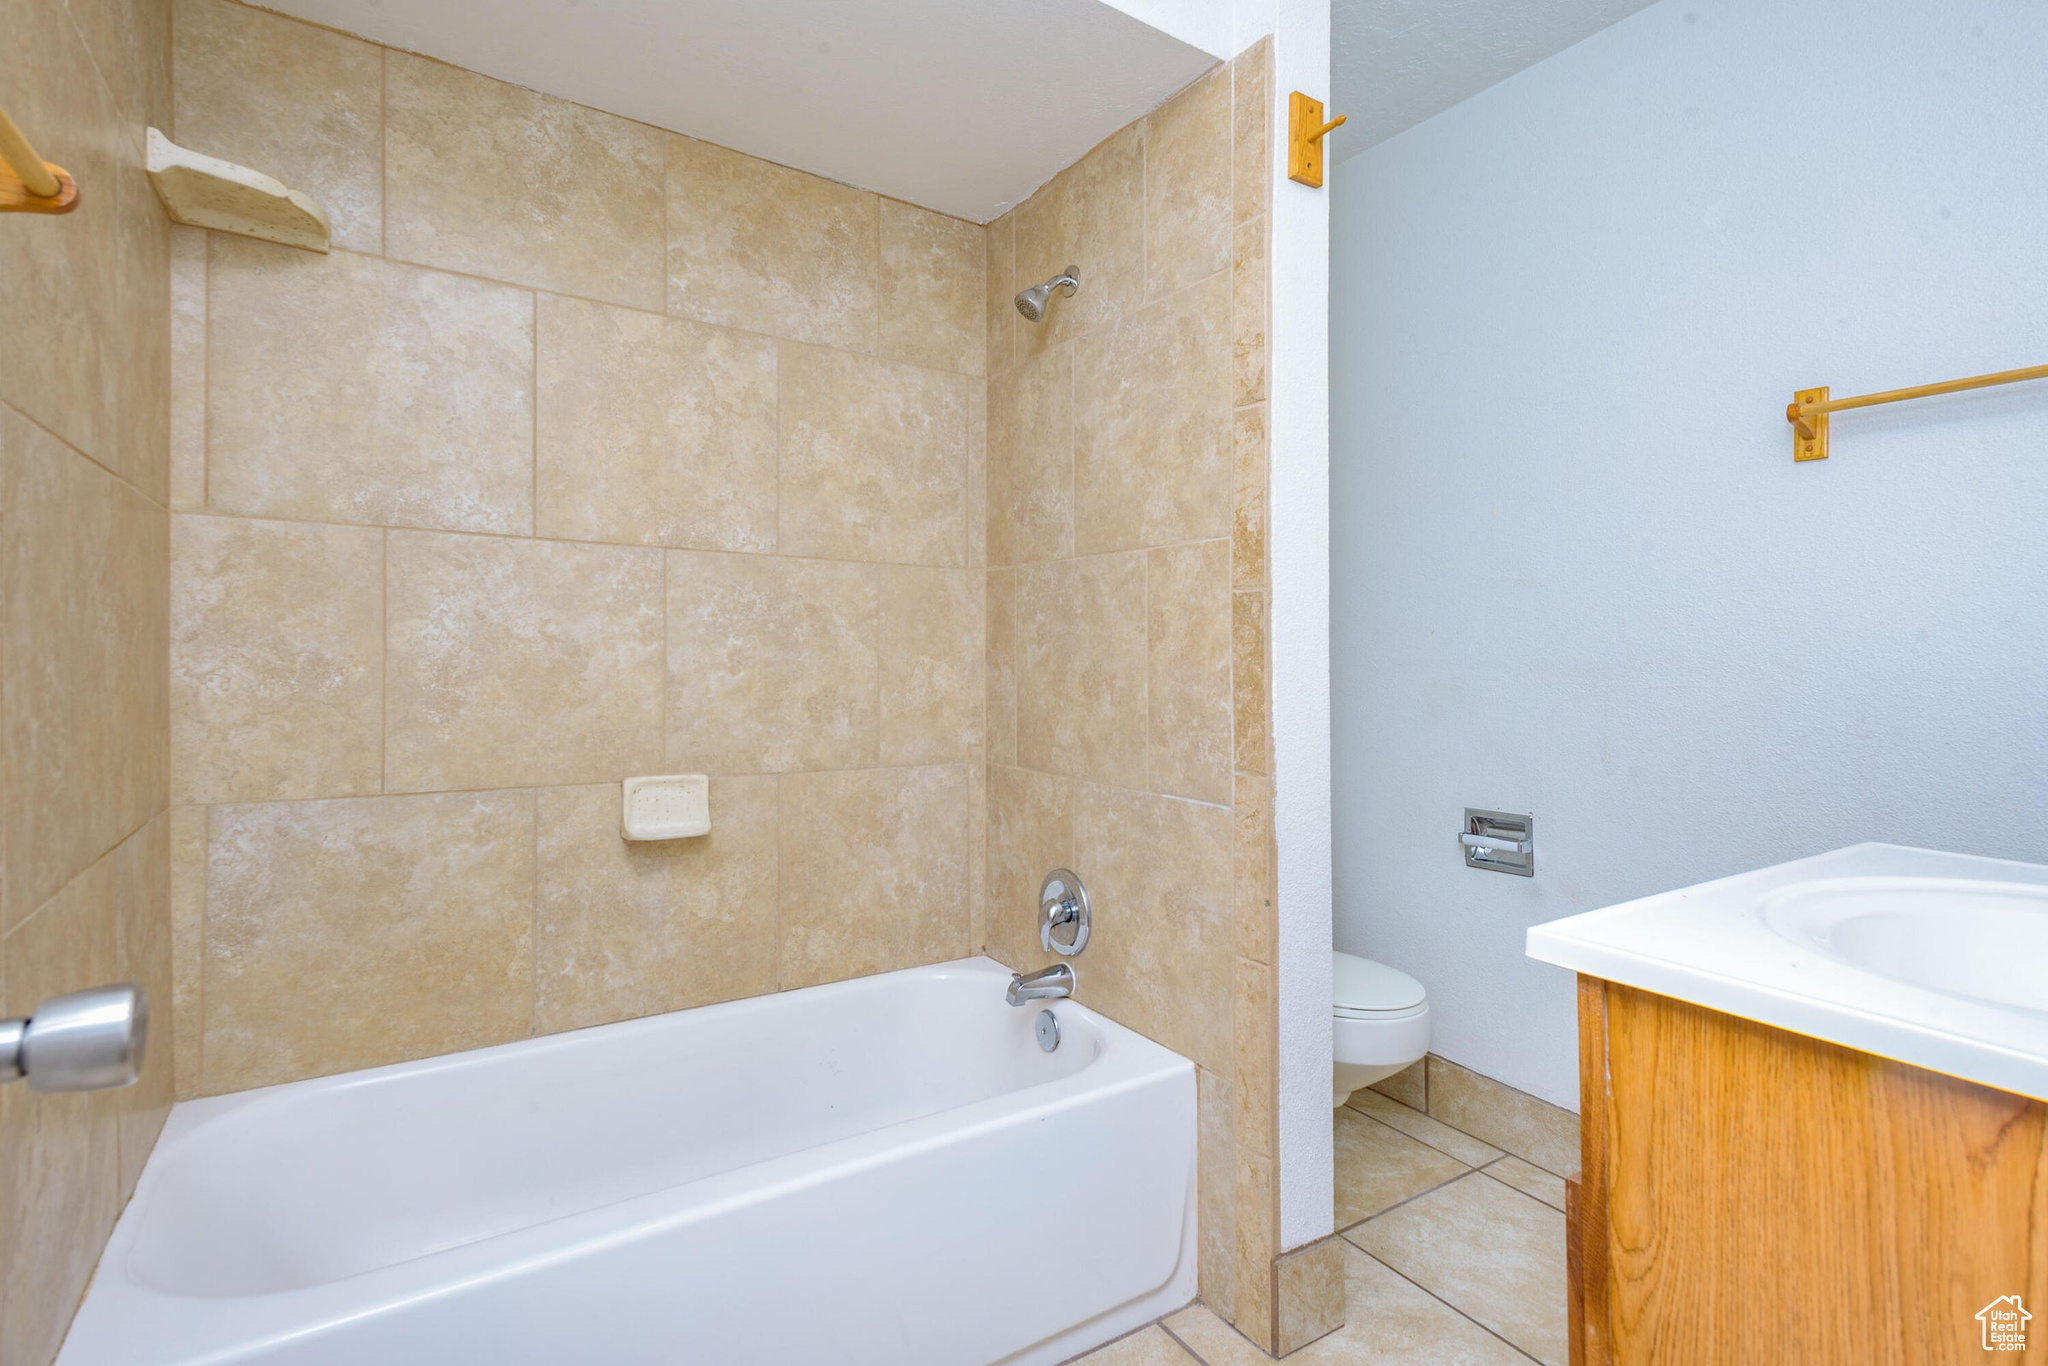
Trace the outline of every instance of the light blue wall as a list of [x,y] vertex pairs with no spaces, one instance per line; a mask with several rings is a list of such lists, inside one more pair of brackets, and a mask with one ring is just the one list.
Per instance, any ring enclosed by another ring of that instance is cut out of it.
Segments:
[[[1830,384],[1838,396],[2048,361],[2048,5],[2035,0],[1668,0],[1338,167],[1332,177],[1332,511],[1336,942],[1420,977],[1435,1002],[1435,1052],[1576,1109],[1573,992],[1569,975],[1521,956],[1527,925],[1870,838],[2048,863],[2048,382],[1836,417],[1832,460],[1795,467],[1783,410],[1795,387]],[[1463,869],[1453,841],[1465,805],[1535,812],[1540,871],[1532,881]]]

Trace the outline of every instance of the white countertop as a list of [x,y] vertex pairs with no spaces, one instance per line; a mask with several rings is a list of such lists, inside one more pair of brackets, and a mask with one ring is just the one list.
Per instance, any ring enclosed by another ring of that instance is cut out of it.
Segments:
[[[1992,1002],[1880,975],[1814,945],[1789,939],[1767,923],[1762,906],[1767,895],[1793,884],[1839,878],[1935,878],[2048,887],[2048,866],[1868,843],[1539,925],[1528,930],[1526,952],[1540,961],[1826,1041],[2038,1099],[2048,1100],[2048,1012]],[[2048,979],[2048,961],[2038,969]]]

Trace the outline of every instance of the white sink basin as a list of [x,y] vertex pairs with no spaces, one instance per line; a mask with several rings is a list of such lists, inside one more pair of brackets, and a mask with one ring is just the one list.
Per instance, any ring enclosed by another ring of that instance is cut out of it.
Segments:
[[1530,956],[1565,968],[1920,1067],[2048,1101],[2048,866],[1878,844],[1866,844],[1628,902],[1532,928],[1527,935]]
[[1990,1003],[2048,1012],[2048,886],[1945,878],[1869,877],[1830,879],[1792,884],[1763,897],[1764,922],[1780,935],[1875,974],[1899,981]]

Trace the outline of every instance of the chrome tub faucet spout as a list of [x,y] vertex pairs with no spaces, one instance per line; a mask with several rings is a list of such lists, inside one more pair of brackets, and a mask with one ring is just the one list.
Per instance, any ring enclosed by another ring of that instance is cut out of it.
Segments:
[[1031,1001],[1070,998],[1075,987],[1075,973],[1071,965],[1061,962],[1029,975],[1014,973],[1005,998],[1011,1006],[1022,1006]]

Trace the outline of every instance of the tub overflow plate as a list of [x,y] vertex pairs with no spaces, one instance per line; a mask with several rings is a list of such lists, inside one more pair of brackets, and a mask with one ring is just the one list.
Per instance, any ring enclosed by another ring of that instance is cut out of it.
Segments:
[[1054,1013],[1048,1009],[1040,1012],[1037,1017],[1035,1027],[1038,1044],[1044,1052],[1050,1053],[1058,1048],[1060,1041],[1060,1027]]

